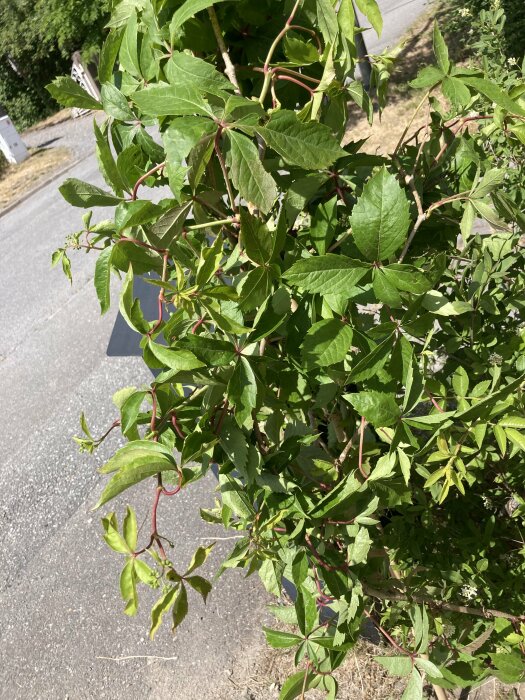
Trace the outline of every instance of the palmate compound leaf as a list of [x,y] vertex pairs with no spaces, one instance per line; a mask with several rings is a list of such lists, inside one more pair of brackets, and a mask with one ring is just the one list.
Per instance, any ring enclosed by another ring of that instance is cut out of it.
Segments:
[[402,246],[406,239],[410,224],[409,202],[406,193],[400,186],[396,178],[384,166],[367,183],[352,212],[352,221],[353,239],[358,249],[370,261],[382,261],[387,259],[391,256]]
[[103,109],[101,103],[95,99],[81,87],[79,83],[69,76],[63,76],[55,79],[53,82],[46,86],[46,89],[59,104],[64,107],[74,107],[82,109],[97,110]]
[[386,427],[394,425],[402,415],[394,394],[375,391],[363,391],[352,394],[345,394],[344,398],[352,405],[359,415],[364,417],[370,423],[376,427]]
[[327,319],[315,323],[309,330],[301,347],[303,361],[307,367],[318,366],[322,367],[332,365],[342,361],[350,349],[353,336],[352,327],[338,319]]
[[229,171],[234,185],[244,199],[253,204],[265,214],[271,210],[278,196],[277,186],[273,178],[264,168],[255,145],[247,136],[231,130],[228,133],[230,148],[228,156]]
[[273,114],[269,122],[263,127],[257,127],[257,131],[268,146],[277,152],[288,164],[293,165],[309,170],[318,170],[328,167],[337,159],[347,155],[333,136],[329,127],[314,121],[310,121],[306,123],[300,121],[294,112],[287,110],[280,110]]
[[198,89],[193,87],[187,87],[177,88],[172,85],[164,83],[154,84],[134,93],[131,98],[144,115],[157,117],[162,116],[179,116],[190,115],[213,116],[210,106],[202,96]]
[[184,52],[174,52],[169,60],[166,64],[164,71],[169,82],[178,89],[182,87],[194,87],[208,93],[221,95],[225,91],[233,90],[233,86],[227,78],[216,70],[213,65],[201,59]]
[[101,470],[105,473],[116,471],[105,487],[99,500],[93,510],[97,509],[130,487],[155,474],[165,471],[172,471],[177,468],[175,460],[166,448],[161,449],[144,446],[157,444],[146,441],[137,441],[130,443],[117,453]]
[[328,254],[323,256],[317,256],[301,260],[295,263],[283,276],[289,283],[311,293],[332,294],[349,294],[365,276],[371,267],[367,264],[341,255]]

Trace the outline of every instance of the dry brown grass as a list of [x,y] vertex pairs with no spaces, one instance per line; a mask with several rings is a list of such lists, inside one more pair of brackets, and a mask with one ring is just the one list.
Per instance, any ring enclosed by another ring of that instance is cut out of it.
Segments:
[[58,147],[56,148],[42,148],[30,150],[30,158],[18,165],[9,165],[0,177],[0,210],[4,208],[10,203],[17,200],[27,192],[31,190],[41,181],[58,169],[65,166],[71,159],[71,153],[67,148]]
[[[363,148],[365,152],[384,155],[392,153],[405,127],[410,120],[423,94],[410,88],[408,83],[415,78],[420,68],[433,63],[432,34],[434,19],[442,16],[443,12],[438,5],[417,20],[402,40],[404,47],[399,56],[395,72],[392,77],[389,90],[388,104],[380,117],[376,113],[373,125],[369,125],[361,110],[356,106],[352,106],[350,111],[346,141],[357,141],[361,139],[368,139]],[[411,133],[424,124],[426,116],[423,111],[415,119]]]

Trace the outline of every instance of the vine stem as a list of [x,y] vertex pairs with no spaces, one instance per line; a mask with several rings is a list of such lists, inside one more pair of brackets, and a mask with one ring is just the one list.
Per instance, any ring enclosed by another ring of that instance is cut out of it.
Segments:
[[[156,322],[154,326],[147,334],[148,338],[152,339],[151,338],[154,333],[159,329],[162,323],[163,319],[163,305],[165,301],[165,296],[163,287],[162,286],[158,296],[158,317]],[[162,276],[161,278],[162,282],[166,282],[168,261],[169,255],[166,251],[163,256],[163,265]]]
[[138,190],[145,180],[152,175],[166,166],[166,162],[165,161],[160,164],[156,165],[138,179],[134,186],[131,196],[131,201],[135,201],[137,198]]
[[259,103],[263,106],[267,95],[271,85],[272,73],[270,66],[271,61],[276,50],[280,42],[291,28],[293,21],[301,3],[301,0],[296,0],[293,8],[287,20],[283,29],[279,33],[270,47],[263,68],[265,76],[263,85],[259,99]]
[[363,456],[364,434],[367,423],[363,415],[361,421],[359,432],[359,447],[358,468],[365,481],[367,481],[369,475],[364,471],[363,466]]
[[235,203],[235,198],[232,190],[230,181],[226,166],[225,160],[220,147],[220,142],[223,131],[223,127],[219,127],[216,134],[214,143],[214,147],[223,175],[227,189],[231,208],[234,213],[237,213],[237,209]]
[[412,654],[397,643],[393,638],[374,618],[366,609],[364,613],[371,621],[378,630],[397,651],[412,658]]
[[225,73],[228,78],[235,88],[235,92],[240,95],[241,93],[236,73],[235,67],[231,59],[223,37],[222,31],[220,27],[217,15],[214,7],[208,7],[208,13],[212,26],[215,37],[225,65]]
[[420,604],[425,604],[434,609],[460,613],[489,619],[500,618],[507,619],[513,622],[525,622],[525,615],[519,616],[504,612],[499,610],[486,608],[475,608],[436,600],[422,596],[414,595],[409,596],[396,592],[380,591],[364,585],[364,591],[365,595],[382,600],[407,601],[411,601]]
[[402,146],[405,138],[417,115],[422,107],[430,96],[432,90],[428,90],[425,94],[417,106],[413,113],[411,118],[405,128],[395,148],[393,155],[395,157],[398,153]]

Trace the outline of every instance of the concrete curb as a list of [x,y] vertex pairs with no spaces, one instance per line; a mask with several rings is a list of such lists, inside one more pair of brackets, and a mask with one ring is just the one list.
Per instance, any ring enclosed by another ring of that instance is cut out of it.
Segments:
[[57,179],[61,177],[73,168],[91,156],[91,152],[69,164],[57,172],[55,172],[48,177],[37,183],[38,184],[0,211],[0,219],[9,213],[19,205],[28,199],[36,193]]

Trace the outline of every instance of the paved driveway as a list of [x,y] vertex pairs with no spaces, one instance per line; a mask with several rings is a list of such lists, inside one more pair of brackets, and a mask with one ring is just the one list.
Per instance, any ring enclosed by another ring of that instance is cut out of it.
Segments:
[[[222,697],[227,681],[225,674],[238,653],[257,649],[261,640],[260,625],[264,600],[255,578],[244,580],[238,572],[222,577],[206,608],[195,598],[188,619],[174,640],[166,628],[154,643],[147,641],[149,599],[145,598],[139,618],[130,620],[123,615],[118,593],[119,560],[101,543],[99,515],[88,512],[100,492],[101,481],[94,470],[118,445],[115,437],[95,457],[79,456],[71,437],[77,430],[79,411],[84,410],[98,435],[116,418],[110,395],[121,386],[147,384],[151,377],[139,358],[107,358],[106,350],[115,312],[101,319],[92,283],[94,258],[80,254],[74,258],[74,284],[72,289],[59,271],[50,271],[50,254],[79,223],[81,215],[56,196],[57,182],[45,188],[0,220],[0,323],[3,331],[0,337],[0,494],[0,697],[26,700],[40,698],[101,698],[202,700]],[[161,514],[165,527],[175,538],[174,560],[184,565],[198,545],[223,533],[200,522],[199,508],[212,506],[215,483],[210,479],[163,503]],[[91,155],[68,174],[102,185]],[[142,513],[147,514],[152,496],[146,485],[127,495]],[[139,658],[117,663],[100,657],[146,656],[169,657],[170,661]],[[235,542],[222,542],[223,553]],[[115,505],[122,513],[125,498]]]

